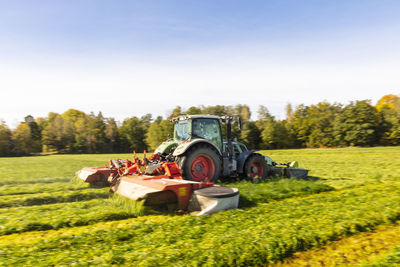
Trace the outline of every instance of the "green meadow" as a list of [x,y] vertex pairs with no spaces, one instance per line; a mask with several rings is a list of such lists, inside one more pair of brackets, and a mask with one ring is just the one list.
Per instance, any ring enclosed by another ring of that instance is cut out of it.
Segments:
[[[383,227],[394,225],[400,220],[400,147],[374,147],[369,148],[311,149],[273,150],[260,152],[278,162],[299,161],[300,166],[310,170],[308,179],[302,180],[275,177],[259,184],[253,184],[246,181],[219,181],[223,184],[241,189],[239,209],[220,212],[211,216],[199,217],[167,211],[145,209],[138,204],[132,209],[128,209],[105,188],[94,189],[83,183],[72,182],[75,172],[86,166],[103,166],[112,158],[132,158],[131,154],[63,155],[53,155],[11,158],[0,158],[0,266],[35,265],[41,266],[58,265],[127,265],[153,266],[158,265],[191,266],[262,266],[290,261],[293,256],[330,246],[347,238],[353,238],[378,231]],[[371,262],[363,262],[363,256],[355,257],[354,264],[374,265],[399,262],[398,246],[393,246],[393,251],[377,251]],[[324,261],[323,256],[315,262]],[[342,250],[351,249],[343,246]]]

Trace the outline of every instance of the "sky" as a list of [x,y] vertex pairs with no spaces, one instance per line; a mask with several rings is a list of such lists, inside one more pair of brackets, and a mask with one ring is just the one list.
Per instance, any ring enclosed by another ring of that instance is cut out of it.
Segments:
[[306,1],[272,0],[255,1],[217,0],[171,0],[167,1],[79,0],[38,1],[0,0],[0,118],[13,128],[29,114],[35,117],[45,117],[50,112],[62,113],[71,108],[115,118],[122,122],[125,118],[147,114],[166,116],[178,105],[184,108],[201,105],[225,105],[248,104],[255,119],[259,105],[264,105],[278,119],[285,119],[284,110],[286,103],[311,105],[323,101],[347,104],[351,101],[369,99],[375,104],[384,94],[400,94],[400,2],[381,0]]

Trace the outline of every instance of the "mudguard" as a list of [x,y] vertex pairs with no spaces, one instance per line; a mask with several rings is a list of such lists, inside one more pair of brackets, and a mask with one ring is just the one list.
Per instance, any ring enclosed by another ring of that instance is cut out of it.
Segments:
[[177,146],[178,144],[178,142],[171,139],[166,141],[165,141],[157,147],[155,151],[154,150],[154,154],[158,153],[163,154],[169,154],[173,148]]
[[247,150],[249,151],[245,151],[241,153],[240,153],[237,159],[237,172],[239,173],[243,173],[243,171],[244,165],[248,157],[255,152],[259,150]]
[[196,144],[203,143],[205,143],[212,146],[217,151],[219,155],[222,155],[220,150],[215,144],[210,141],[206,139],[191,139],[193,140],[188,140],[178,145],[178,147],[174,150],[173,155],[174,156],[178,156],[183,154],[191,147]]

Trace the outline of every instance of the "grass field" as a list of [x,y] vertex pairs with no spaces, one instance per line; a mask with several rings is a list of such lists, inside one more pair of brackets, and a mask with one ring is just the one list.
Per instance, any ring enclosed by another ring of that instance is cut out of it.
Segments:
[[110,158],[130,158],[132,155],[58,155],[16,158],[0,158],[0,265],[8,266],[25,265],[88,265],[193,266],[240,266],[273,264],[299,266],[330,266],[334,263],[345,265],[392,266],[400,263],[399,243],[400,197],[400,147],[379,147],[373,148],[313,149],[261,151],[278,162],[298,160],[302,166],[311,170],[309,180],[275,179],[259,184],[244,182],[224,182],[241,190],[239,209],[226,211],[210,216],[198,217],[151,210],[127,210],[110,197],[107,188],[93,189],[84,184],[70,183],[75,172],[85,166],[104,166]]

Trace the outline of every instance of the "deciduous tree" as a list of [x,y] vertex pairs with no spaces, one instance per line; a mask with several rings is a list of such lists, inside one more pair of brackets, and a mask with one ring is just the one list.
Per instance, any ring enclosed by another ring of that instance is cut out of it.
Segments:
[[12,134],[10,130],[4,121],[0,121],[0,156],[10,156],[12,151],[11,152],[12,146]]
[[372,106],[369,100],[352,102],[344,108],[340,114],[335,118],[334,127],[334,134],[339,145],[346,146],[371,146],[377,143],[378,135],[379,117],[376,108]]

